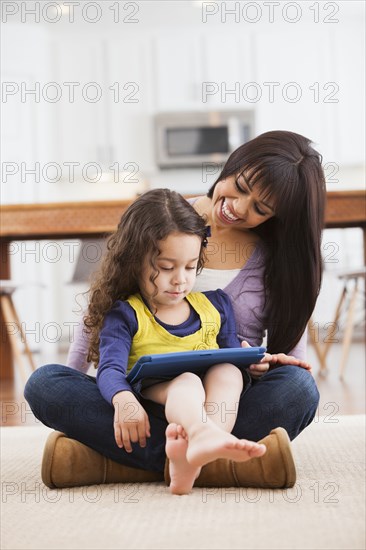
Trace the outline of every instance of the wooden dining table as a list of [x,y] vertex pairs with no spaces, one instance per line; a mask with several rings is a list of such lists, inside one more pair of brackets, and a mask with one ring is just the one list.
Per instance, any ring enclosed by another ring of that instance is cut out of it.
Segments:
[[[10,246],[13,241],[68,239],[99,238],[108,235],[115,230],[122,214],[133,200],[123,200],[78,202],[20,204],[0,205],[1,222],[0,227],[0,279],[7,279],[11,278],[10,261],[11,255]],[[325,228],[342,228],[359,227],[363,230],[365,262],[366,264],[366,195],[364,190],[327,191],[325,223]],[[1,355],[0,379],[10,379],[14,376],[11,351],[6,329],[1,317]]]

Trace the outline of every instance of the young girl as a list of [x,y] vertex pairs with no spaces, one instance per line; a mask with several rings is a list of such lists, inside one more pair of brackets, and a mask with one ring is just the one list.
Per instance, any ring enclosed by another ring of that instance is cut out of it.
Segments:
[[237,438],[230,434],[236,421],[235,411],[245,384],[250,378],[246,371],[227,363],[216,365],[208,369],[203,378],[187,371],[172,380],[146,379],[136,387],[131,387],[126,378],[126,374],[140,356],[147,354],[241,346],[236,334],[233,311],[229,298],[220,290],[201,293],[191,293],[198,270],[202,269],[207,231],[204,220],[182,196],[167,189],[158,189],[146,193],[134,202],[123,215],[117,231],[110,241],[100,276],[92,288],[87,325],[91,330],[90,357],[98,365],[97,384],[104,398],[115,407],[114,428],[116,444],[128,452],[133,452],[132,443],[138,442],[143,448],[150,433],[148,416],[140,399],[148,399],[165,406],[165,415],[169,423],[166,433],[166,454],[169,459],[170,489],[173,494],[189,493],[202,466],[218,458],[242,461],[263,455],[267,449],[264,445]]

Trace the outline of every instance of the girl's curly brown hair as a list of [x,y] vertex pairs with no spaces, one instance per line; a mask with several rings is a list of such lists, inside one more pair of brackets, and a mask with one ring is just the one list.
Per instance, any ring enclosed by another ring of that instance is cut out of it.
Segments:
[[207,232],[205,221],[180,194],[168,189],[156,189],[147,192],[142,195],[131,204],[123,214],[117,229],[108,240],[107,247],[100,269],[97,273],[89,291],[89,303],[88,312],[84,319],[87,332],[91,334],[88,358],[97,368],[99,360],[99,336],[106,314],[117,300],[124,300],[129,296],[140,291],[138,283],[145,258],[149,255],[150,262],[154,270],[151,280],[154,281],[159,272],[156,265],[156,259],[160,253],[158,243],[174,231],[200,237],[202,241],[200,256],[197,268],[197,273],[202,269],[204,261],[204,246],[206,242]]

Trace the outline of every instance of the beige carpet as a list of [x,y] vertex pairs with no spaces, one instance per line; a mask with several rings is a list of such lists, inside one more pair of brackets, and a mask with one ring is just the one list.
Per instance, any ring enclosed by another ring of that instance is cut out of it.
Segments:
[[40,477],[40,464],[43,444],[50,430],[43,427],[25,427],[3,428],[1,434],[2,472],[1,527],[1,549],[23,549],[199,549],[348,549],[365,549],[365,478],[364,469],[365,447],[365,416],[340,416],[336,417],[321,417],[292,443],[298,471],[296,487],[288,490],[222,489],[194,489],[192,494],[185,496],[171,496],[163,483],[131,485],[116,484],[50,491],[42,483]]

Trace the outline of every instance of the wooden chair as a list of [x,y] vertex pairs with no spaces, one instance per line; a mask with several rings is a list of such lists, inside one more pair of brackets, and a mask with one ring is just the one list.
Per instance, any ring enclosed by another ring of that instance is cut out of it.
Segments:
[[89,282],[92,275],[99,267],[103,255],[106,250],[107,238],[100,238],[88,239],[84,238],[81,242],[81,246],[79,251],[71,281],[67,284],[81,283],[83,284]]
[[12,297],[13,293],[17,289],[17,285],[7,280],[0,280],[0,303],[1,311],[4,322],[5,329],[8,335],[12,352],[13,358],[20,370],[21,375],[24,383],[28,380],[27,370],[24,364],[21,347],[19,342],[23,342],[25,355],[29,362],[30,367],[33,372],[36,368],[31,351],[27,342],[25,333],[15,307]]
[[366,271],[366,267],[357,271],[350,271],[338,275],[338,277],[343,283],[343,287],[336,308],[333,322],[329,323],[329,328],[324,344],[319,343],[312,318],[309,322],[308,329],[311,343],[313,345],[320,364],[320,372],[323,373],[327,369],[326,360],[327,355],[331,346],[334,341],[332,337],[338,324],[341,314],[345,312],[345,318],[343,339],[339,367],[339,375],[342,380],[344,376],[344,372],[347,361],[355,324],[355,312],[357,299],[360,289],[361,281],[365,281]]

